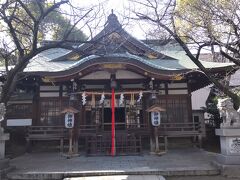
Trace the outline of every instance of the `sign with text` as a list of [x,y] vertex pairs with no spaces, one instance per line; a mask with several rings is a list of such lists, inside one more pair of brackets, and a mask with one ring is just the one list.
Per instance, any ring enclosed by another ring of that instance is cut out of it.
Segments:
[[153,126],[159,126],[161,122],[161,120],[160,117],[161,119],[160,112],[151,112],[151,121]]
[[74,113],[70,112],[67,112],[65,115],[65,127],[68,128],[73,128],[74,126]]

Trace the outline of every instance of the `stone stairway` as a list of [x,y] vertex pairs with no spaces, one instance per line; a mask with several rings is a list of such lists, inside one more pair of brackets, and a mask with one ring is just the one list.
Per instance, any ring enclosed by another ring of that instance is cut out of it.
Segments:
[[69,159],[67,159],[58,153],[35,153],[25,155],[11,160],[10,164],[16,167],[16,170],[9,173],[7,177],[11,180],[30,179],[28,180],[60,179],[77,177],[110,176],[131,176],[136,175],[147,176],[154,176],[163,175],[167,180],[167,177],[180,176],[217,176],[220,174],[220,170],[211,163],[215,158],[215,154],[209,153],[195,148],[193,149],[187,149],[169,150],[166,154],[161,156],[145,154],[136,156],[118,156],[114,157],[104,156],[87,157],[83,155]]

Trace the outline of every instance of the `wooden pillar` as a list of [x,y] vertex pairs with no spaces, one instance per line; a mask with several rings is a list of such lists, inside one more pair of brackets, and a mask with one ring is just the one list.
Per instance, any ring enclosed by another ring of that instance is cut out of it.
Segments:
[[69,129],[69,153],[68,151],[69,155],[71,155],[73,154],[73,129]]
[[[75,115],[74,113],[74,118],[75,116],[74,120],[73,135],[73,152],[74,154],[78,154],[78,145],[79,131],[79,127],[78,129],[79,125],[79,117],[77,112]],[[74,106],[77,109],[80,107],[75,103]]]
[[155,151],[157,154],[160,150],[159,151],[159,146],[158,133],[158,127],[154,127],[154,131],[155,141]]
[[168,137],[166,136],[164,136],[164,144],[165,152],[169,151],[168,150]]
[[150,152],[153,153],[155,152],[156,147],[155,134],[154,136],[155,133],[154,128],[151,123],[152,122],[149,123],[150,127]]
[[32,150],[32,143],[30,139],[28,138],[26,139],[27,143],[26,148],[26,152],[30,153]]
[[198,135],[198,138],[199,148],[202,148],[202,135],[200,135],[202,134]]
[[154,138],[151,136],[150,137],[150,152],[153,153],[155,152],[156,146]]
[[60,141],[60,152],[63,153],[64,149],[64,138],[61,138]]

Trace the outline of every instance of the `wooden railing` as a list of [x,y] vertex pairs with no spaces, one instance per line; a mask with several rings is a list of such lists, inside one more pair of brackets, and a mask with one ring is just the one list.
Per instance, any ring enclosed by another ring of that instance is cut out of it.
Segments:
[[[122,154],[133,153],[137,153],[141,152],[141,137],[145,135],[149,136],[151,134],[151,130],[147,124],[134,124],[116,123],[116,126],[120,125],[125,128],[121,130],[116,130],[116,147],[117,153]],[[105,154],[110,151],[111,137],[111,130],[105,131],[103,125],[80,125],[77,129],[78,136],[86,138],[86,150],[88,154]],[[27,137],[28,147],[30,147],[32,141],[59,140],[60,144],[60,151],[63,152],[64,143],[64,139],[67,139],[70,131],[63,126],[30,126],[28,129],[28,133]],[[167,140],[168,137],[193,137],[198,139],[199,145],[201,148],[201,138],[200,123],[162,123],[158,129],[158,135],[163,137]],[[107,124],[111,126],[111,123]]]
[[165,135],[169,136],[178,135],[192,135],[196,134],[196,135],[201,133],[201,128],[200,123],[163,123],[160,125],[159,132],[159,133]]
[[[68,129],[67,129],[63,126],[30,126],[28,129],[28,138],[33,139],[45,139],[47,138],[51,139],[55,139],[68,136]],[[200,123],[161,123],[160,127],[158,129],[160,135],[162,135],[171,136],[180,134],[185,135],[189,134],[190,135],[199,134],[201,133],[200,129]],[[124,131],[128,133],[147,134],[149,134],[150,129],[149,129],[147,124],[136,124],[116,123],[116,127],[120,125],[125,128],[118,130],[120,131]],[[104,132],[105,132],[104,128],[100,125],[80,125],[78,128],[78,132],[79,136],[89,136]],[[108,123],[109,126],[112,123]]]
[[35,140],[33,139],[40,140],[45,140],[50,139],[48,140],[54,139],[58,139],[62,138],[67,137],[68,133],[67,134],[67,129],[62,126],[30,126],[28,129],[28,134],[27,138],[31,140]]

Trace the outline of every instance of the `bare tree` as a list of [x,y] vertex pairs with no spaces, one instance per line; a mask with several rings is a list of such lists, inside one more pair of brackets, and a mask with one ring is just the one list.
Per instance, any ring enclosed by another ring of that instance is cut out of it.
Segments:
[[[180,4],[177,7],[175,15],[178,22],[179,23],[178,32],[180,34],[199,44],[202,42],[206,43],[202,47],[207,46],[216,47],[220,49],[220,53],[226,58],[234,62],[235,64],[240,65],[240,54],[239,50],[240,46],[239,42],[240,28],[240,3],[238,0],[220,1],[199,0],[190,3],[190,1],[184,1]],[[190,28],[180,28],[184,25]],[[212,53],[216,53],[215,51]]]
[[[6,69],[5,80],[2,89],[0,100],[0,102],[7,103],[11,95],[14,90],[19,77],[18,74],[24,70],[31,58],[44,51],[51,48],[62,47],[62,48],[73,49],[73,47],[65,43],[69,41],[69,37],[79,24],[83,27],[88,25],[96,16],[97,12],[93,10],[93,7],[89,8],[84,8],[74,7],[69,0],[34,0],[30,1],[26,0],[5,0],[0,2],[0,19],[1,43],[0,58],[2,59]],[[54,13],[59,12],[67,19],[69,23],[61,39],[53,43],[42,46],[39,45],[42,38],[42,28],[45,27],[45,33],[51,34],[46,23],[46,19]],[[10,60],[11,62],[14,55],[14,66],[9,69]],[[81,41],[77,43],[89,42],[88,43],[92,41]],[[65,12],[60,8],[64,5]],[[33,3],[34,5],[34,11],[33,8]]]
[[[182,47],[186,54],[199,68],[208,78],[212,82],[223,92],[233,100],[235,109],[238,109],[240,104],[240,100],[239,96],[230,90],[228,86],[225,85],[209,73],[209,70],[204,67],[199,59],[201,51],[204,47],[212,47],[217,46],[223,56],[238,65],[240,65],[239,52],[240,43],[239,28],[240,17],[239,10],[239,0],[231,0],[222,5],[220,1],[214,1],[204,0],[194,1],[193,5],[188,1],[186,1],[190,8],[180,7],[177,3],[183,1],[169,0],[129,0],[134,4],[131,11],[137,16],[133,19],[149,22],[153,24],[153,28],[157,29],[161,32],[167,33]],[[195,55],[191,52],[186,42],[191,42],[197,45],[197,54]],[[199,12],[194,15],[196,16],[191,15],[195,11]],[[192,27],[187,30],[189,23]]]

